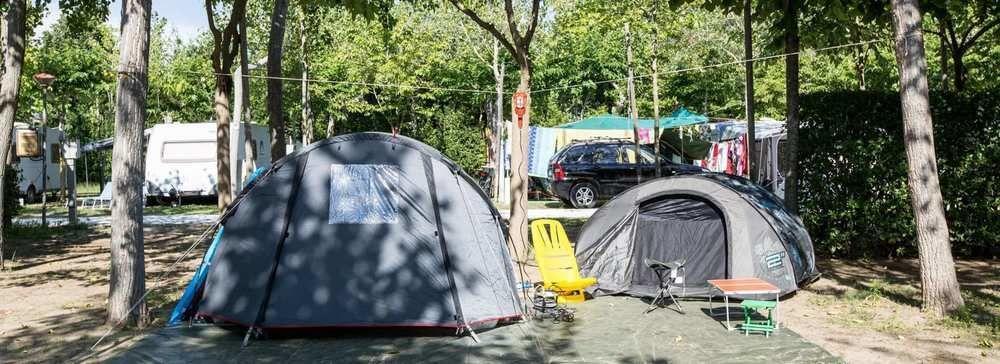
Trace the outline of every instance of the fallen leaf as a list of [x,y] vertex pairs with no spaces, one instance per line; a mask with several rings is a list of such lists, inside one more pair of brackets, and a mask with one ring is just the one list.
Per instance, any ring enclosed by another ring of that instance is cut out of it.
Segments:
[[678,337],[675,337],[674,341],[677,342],[683,341],[681,340],[684,339],[680,336],[676,336]]

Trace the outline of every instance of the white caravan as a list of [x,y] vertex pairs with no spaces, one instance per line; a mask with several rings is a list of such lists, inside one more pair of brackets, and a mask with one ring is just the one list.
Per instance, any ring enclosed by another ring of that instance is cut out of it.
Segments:
[[[205,196],[216,195],[217,186],[216,143],[216,123],[184,123],[158,124],[145,131],[148,137],[146,145],[146,174],[147,196],[170,198],[185,196]],[[270,163],[270,151],[269,132],[266,126],[243,123],[242,127],[250,127],[253,141],[257,148],[256,167],[267,167]],[[245,148],[245,132],[241,127],[238,135],[234,135],[232,141],[238,145],[231,153],[230,163],[234,184],[244,180],[243,163],[246,153]]]
[[63,132],[57,129],[46,128],[45,143],[41,143],[44,150],[44,159],[41,155],[35,156],[29,156],[25,154],[30,150],[37,150],[37,144],[41,137],[42,128],[33,128],[28,123],[16,122],[14,128],[13,140],[15,153],[12,157],[13,164],[19,169],[21,178],[18,187],[20,194],[30,201],[38,199],[42,191],[42,176],[44,167],[46,177],[45,190],[50,191],[60,190],[63,186],[62,163],[63,142],[65,137]]

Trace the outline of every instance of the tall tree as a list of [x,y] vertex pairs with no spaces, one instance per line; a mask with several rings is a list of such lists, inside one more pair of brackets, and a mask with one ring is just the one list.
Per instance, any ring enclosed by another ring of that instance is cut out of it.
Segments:
[[205,9],[213,42],[213,48],[211,56],[215,82],[214,99],[214,109],[217,126],[216,144],[217,154],[217,186],[218,206],[220,210],[227,209],[232,200],[232,196],[230,156],[230,122],[232,117],[231,106],[233,89],[232,68],[240,48],[239,24],[244,20],[247,0],[234,0],[229,9],[229,20],[221,30],[216,24],[216,0],[205,0]]
[[2,221],[5,213],[11,213],[3,210],[6,190],[6,179],[11,177],[6,175],[7,169],[5,167],[11,151],[14,119],[16,114],[22,69],[26,47],[25,29],[26,9],[26,0],[12,0],[7,3],[7,10],[3,20],[4,36],[3,63],[4,67],[2,77],[0,77],[0,270],[4,268],[3,251],[3,245],[6,233]]
[[[968,71],[963,58],[971,49],[977,45],[984,35],[996,29],[1000,29],[1000,1],[992,0],[929,0],[926,5],[927,13],[931,14],[937,22],[937,29],[928,30],[928,32],[939,36],[942,42],[941,48],[942,60],[946,54],[951,56],[951,62],[952,79],[955,91],[963,91],[966,87]],[[945,60],[942,64],[942,73],[946,73],[947,63]]]
[[305,19],[307,15],[306,5],[300,7],[299,25],[300,47],[300,61],[302,69],[301,74],[301,100],[302,108],[301,112],[302,116],[302,141],[303,145],[307,145],[313,142],[313,130],[314,120],[310,105],[309,80],[308,81],[309,73],[308,50],[307,44],[308,38],[307,23]]
[[631,119],[633,128],[634,148],[636,168],[636,182],[641,184],[641,168],[637,165],[640,161],[640,142],[638,116],[638,110],[636,102],[632,42],[632,37],[630,27],[630,23],[625,23],[624,29],[627,72],[627,90],[629,117]]
[[758,181],[756,172],[758,167],[755,162],[755,121],[754,108],[755,104],[753,64],[752,5],[752,0],[744,0],[742,8],[743,12],[743,20],[744,30],[743,34],[744,42],[744,61],[746,82],[745,83],[745,108],[747,124],[747,130],[746,139],[748,156],[747,161],[748,166],[747,170],[752,181]]
[[658,85],[659,81],[658,67],[659,45],[659,27],[657,14],[659,2],[655,0],[653,2],[650,16],[652,25],[651,60],[652,87],[653,116],[655,121],[653,134],[654,152],[655,176],[658,178],[662,176],[662,169],[660,145],[660,122],[659,89]]
[[783,0],[783,36],[785,56],[785,73],[786,125],[787,137],[784,151],[786,163],[784,203],[793,213],[798,211],[797,189],[798,173],[799,110],[799,36],[798,32],[799,0]]
[[288,0],[275,0],[271,15],[267,55],[267,104],[268,118],[271,130],[271,158],[273,162],[285,156],[286,152],[285,129],[284,117],[282,107],[283,88],[282,81],[282,59],[285,29],[288,6]]
[[930,113],[926,63],[923,40],[920,8],[917,0],[891,0],[895,36],[895,51],[899,73],[899,84],[904,130],[904,141],[908,164],[908,184],[915,221],[920,264],[924,310],[940,315],[954,311],[965,304],[959,290],[949,239],[949,229],[945,216],[938,175],[934,143],[932,118]]
[[[236,81],[240,96],[234,104],[239,105],[235,107],[238,118],[234,118],[234,125],[243,132],[245,157],[243,163],[243,170],[241,174],[244,179],[248,178],[256,168],[257,154],[257,144],[254,140],[251,127],[243,127],[243,123],[250,124],[253,120],[250,113],[250,79],[249,75],[250,69],[248,51],[248,44],[246,30],[246,20],[244,17],[239,26],[240,42],[240,61],[239,70],[240,76]],[[238,185],[244,181],[238,181]]]
[[[532,64],[530,52],[530,46],[537,28],[540,14],[540,0],[530,0],[530,14],[525,17],[517,16],[512,0],[504,0],[504,15],[507,25],[506,32],[502,31],[494,24],[486,20],[461,0],[449,0],[455,7],[482,28],[494,36],[512,56],[519,69],[519,83],[517,91],[526,94],[523,115],[519,117],[517,113],[518,105],[512,104],[512,118],[514,130],[511,134],[511,172],[511,211],[509,220],[511,244],[520,247],[518,260],[523,262],[527,259],[528,225],[527,217],[528,177],[526,157],[531,110],[531,84]],[[526,18],[527,25],[518,24],[521,18]]]
[[112,174],[113,192],[111,210],[111,267],[109,287],[108,322],[114,326],[121,322],[143,326],[145,321],[143,295],[145,291],[142,211],[144,199],[142,191],[144,184],[143,133],[146,117],[151,6],[151,0],[124,0],[121,15],[120,64],[117,70],[118,78],[115,118],[115,141],[112,154]]

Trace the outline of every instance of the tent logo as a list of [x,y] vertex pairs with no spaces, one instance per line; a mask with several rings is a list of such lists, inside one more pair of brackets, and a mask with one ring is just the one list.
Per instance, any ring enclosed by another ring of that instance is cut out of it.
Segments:
[[774,270],[777,268],[782,267],[782,262],[786,252],[777,252],[767,255],[764,260],[766,265],[768,269]]

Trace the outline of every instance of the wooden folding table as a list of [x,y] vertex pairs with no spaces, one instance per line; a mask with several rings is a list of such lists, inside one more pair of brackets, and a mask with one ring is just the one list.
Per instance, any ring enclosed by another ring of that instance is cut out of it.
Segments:
[[[776,306],[775,305],[774,321],[776,331],[778,327],[778,311],[777,302],[779,301],[780,289],[770,283],[758,278],[735,278],[731,279],[722,279],[708,280],[708,283],[721,293],[725,301],[726,328],[731,331],[735,329],[730,325],[729,297],[735,295],[770,294],[775,294]],[[709,310],[712,315],[716,316],[712,307],[712,298],[715,294],[709,293]]]

